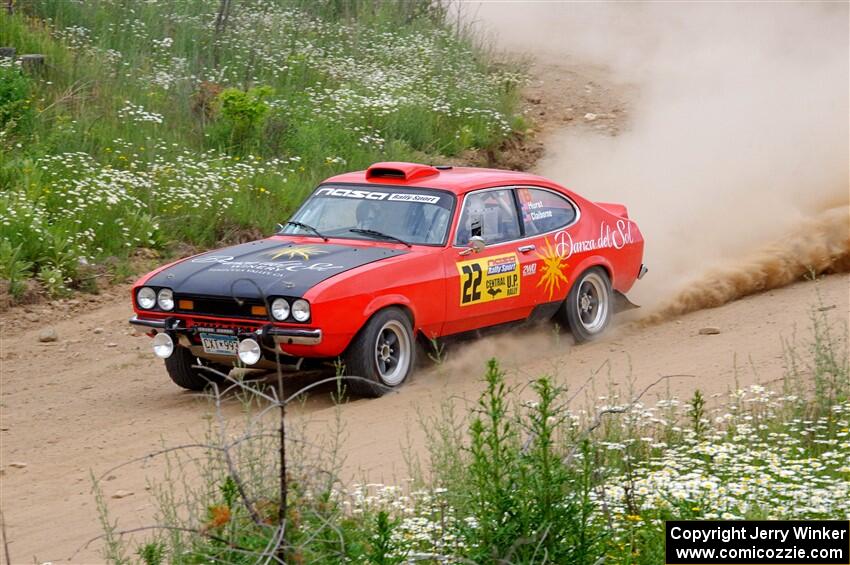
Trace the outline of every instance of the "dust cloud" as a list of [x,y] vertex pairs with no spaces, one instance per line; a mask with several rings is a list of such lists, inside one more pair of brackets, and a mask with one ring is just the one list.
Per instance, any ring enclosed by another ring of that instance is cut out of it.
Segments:
[[790,236],[771,244],[766,245],[747,255],[727,262],[704,273],[692,281],[671,299],[664,301],[644,318],[651,323],[665,320],[691,311],[720,306],[735,299],[755,293],[787,285],[808,276],[825,273],[850,271],[850,230],[850,211],[846,205],[826,211],[797,225],[796,229],[807,234],[805,238]]
[[613,137],[585,127],[567,127],[546,141],[546,154],[537,171],[597,201],[624,202],[646,238],[645,260],[651,271],[630,294],[655,319],[722,304],[748,294],[787,284],[810,271],[847,270],[850,253],[849,174],[850,166],[848,88],[849,81],[848,3],[670,3],[636,4],[511,2],[465,5],[465,17],[476,22],[500,49],[530,55],[540,62],[571,68],[585,64],[609,68],[612,84],[636,85],[638,98],[628,101],[629,120],[622,134]]

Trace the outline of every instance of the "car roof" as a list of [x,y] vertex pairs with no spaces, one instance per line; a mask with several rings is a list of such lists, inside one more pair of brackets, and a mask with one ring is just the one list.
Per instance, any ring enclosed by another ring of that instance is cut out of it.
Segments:
[[328,178],[323,183],[367,184],[442,189],[460,195],[475,189],[503,185],[536,185],[565,190],[546,178],[524,172],[474,167],[436,166],[402,162],[382,162],[374,164],[364,171],[349,172]]

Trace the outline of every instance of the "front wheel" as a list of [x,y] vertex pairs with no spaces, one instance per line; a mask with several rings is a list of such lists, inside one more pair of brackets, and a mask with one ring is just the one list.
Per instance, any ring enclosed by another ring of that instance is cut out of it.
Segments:
[[607,274],[602,268],[594,267],[584,272],[572,287],[558,314],[559,319],[569,327],[576,341],[582,343],[595,339],[605,331],[610,323],[612,316],[612,287]]
[[369,320],[351,343],[344,357],[346,375],[361,377],[347,381],[350,390],[359,396],[370,397],[378,397],[402,385],[410,375],[415,363],[416,349],[410,320],[400,308],[391,307],[380,311]]
[[[215,374],[192,366],[200,364],[199,360],[186,347],[176,346],[171,356],[165,359],[165,366],[168,373],[173,382],[182,388],[193,391],[202,391],[211,383],[221,383],[225,380]],[[230,369],[226,367],[213,364],[207,365],[226,374]]]

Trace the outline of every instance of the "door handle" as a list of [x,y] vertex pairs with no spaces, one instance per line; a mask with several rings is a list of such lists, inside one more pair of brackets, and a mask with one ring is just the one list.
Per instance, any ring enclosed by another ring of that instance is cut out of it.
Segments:
[[524,245],[517,248],[518,251],[522,253],[527,253],[532,251],[536,249],[536,246],[533,244],[527,244],[529,245]]

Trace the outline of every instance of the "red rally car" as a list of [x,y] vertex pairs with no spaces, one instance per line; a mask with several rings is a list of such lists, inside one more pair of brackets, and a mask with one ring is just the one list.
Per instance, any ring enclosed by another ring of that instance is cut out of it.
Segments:
[[643,273],[643,237],[623,205],[592,202],[543,177],[512,171],[390,162],[373,164],[368,170],[334,176],[320,185],[281,229],[269,238],[203,253],[159,268],[138,280],[131,291],[135,314],[130,323],[149,329],[155,354],[162,358],[173,382],[190,390],[202,390],[212,375],[197,366],[209,366],[226,371],[235,365],[264,369],[301,364],[303,359],[343,359],[346,374],[362,377],[350,380],[349,387],[359,395],[378,396],[403,384],[413,371],[418,343],[460,335],[503,324],[554,318],[582,343],[601,334],[609,324],[616,304]]

